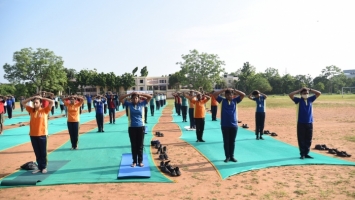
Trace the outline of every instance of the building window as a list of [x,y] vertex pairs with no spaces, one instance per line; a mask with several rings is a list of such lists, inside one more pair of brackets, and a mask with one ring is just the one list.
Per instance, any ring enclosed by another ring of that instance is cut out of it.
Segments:
[[166,90],[166,86],[160,86],[160,90]]
[[153,86],[153,90],[159,90],[159,87],[157,86]]
[[132,87],[133,92],[135,89],[135,87]]
[[140,87],[140,90],[143,91],[143,87]]
[[143,80],[140,80],[140,83],[143,83]]
[[166,80],[159,80],[159,83],[166,83]]

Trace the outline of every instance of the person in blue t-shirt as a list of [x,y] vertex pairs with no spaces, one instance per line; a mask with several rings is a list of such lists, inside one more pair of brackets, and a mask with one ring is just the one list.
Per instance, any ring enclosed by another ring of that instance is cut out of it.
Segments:
[[88,111],[90,114],[91,112],[92,97],[91,94],[86,94],[85,96],[87,101]]
[[[148,104],[151,99],[151,95],[147,94],[141,94],[135,92],[120,96],[120,102],[126,106],[128,110],[128,129],[131,146],[132,156],[133,161],[131,167],[135,167],[137,165],[143,168],[143,146],[145,130],[144,121],[144,107]],[[127,101],[125,98],[131,95],[131,101]],[[145,97],[145,100],[140,101],[140,97]]]
[[[309,158],[314,158],[309,155],[313,134],[313,106],[312,108],[313,103],[321,94],[321,92],[316,90],[304,87],[300,89],[290,93],[289,96],[294,102],[294,103],[298,105],[297,134],[298,142],[300,153],[300,159]],[[298,93],[301,95],[301,98],[293,96]],[[313,92],[315,95],[309,97],[309,92]]]
[[[214,92],[213,95],[218,102],[221,106],[221,126],[223,138],[224,148],[225,154],[225,158],[224,162],[232,161],[237,162],[234,156],[235,144],[238,129],[237,116],[237,104],[243,100],[245,93],[238,90],[228,88],[218,91]],[[224,92],[225,94],[225,98],[221,97],[220,94]],[[233,98],[233,93],[237,93],[237,97]]]
[[104,105],[106,101],[106,99],[105,97],[101,95],[97,95],[94,99],[94,106],[96,114],[96,120],[98,128],[98,132],[104,132],[103,126],[104,122]]
[[12,110],[14,109],[13,106],[14,105],[13,102],[13,98],[10,94],[7,98],[6,102],[7,106],[6,107],[8,115],[8,119],[11,119],[12,117]]
[[260,140],[258,139],[264,140],[263,136],[262,138],[264,128],[265,120],[265,101],[267,97],[268,96],[264,94],[259,92],[258,90],[254,90],[248,97],[248,98],[256,102],[255,125],[256,124],[255,132],[256,136],[256,140]]
[[150,106],[151,116],[154,116],[155,102],[155,96],[154,98],[153,94],[151,94],[152,98],[150,101]]

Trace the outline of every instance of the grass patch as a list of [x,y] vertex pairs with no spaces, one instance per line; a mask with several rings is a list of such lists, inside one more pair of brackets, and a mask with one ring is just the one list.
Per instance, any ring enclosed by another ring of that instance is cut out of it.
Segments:
[[346,136],[343,138],[347,141],[351,142],[355,142],[355,136]]

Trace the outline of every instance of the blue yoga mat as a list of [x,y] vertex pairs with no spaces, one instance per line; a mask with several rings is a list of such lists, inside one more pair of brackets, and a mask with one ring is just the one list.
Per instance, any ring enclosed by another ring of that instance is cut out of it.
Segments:
[[134,167],[131,167],[132,161],[132,154],[130,153],[123,153],[122,156],[121,163],[119,168],[117,177],[118,179],[125,178],[150,178],[151,174],[148,158],[149,157],[145,154],[143,154],[143,162],[144,166],[142,167],[138,166]]

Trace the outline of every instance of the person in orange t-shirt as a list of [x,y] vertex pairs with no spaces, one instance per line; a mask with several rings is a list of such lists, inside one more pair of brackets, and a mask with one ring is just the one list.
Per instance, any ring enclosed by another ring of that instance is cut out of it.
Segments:
[[211,98],[211,107],[212,121],[217,121],[216,117],[217,113],[218,103],[216,99],[213,94],[214,94],[215,91],[214,90],[210,92]]
[[195,142],[205,142],[203,139],[203,134],[205,122],[205,103],[209,101],[210,97],[206,95],[203,94],[203,95],[199,92],[198,91],[196,98],[194,98],[190,96],[186,96],[190,101],[191,103],[195,105],[194,110],[194,118],[196,127],[196,131],[197,141]]
[[69,133],[72,146],[71,150],[75,149],[76,151],[78,148],[79,126],[80,116],[80,109],[84,101],[84,99],[80,97],[74,96],[70,96],[64,99],[64,104],[67,108],[67,123],[68,131]]
[[5,109],[5,105],[4,107],[7,97],[5,96],[1,96],[0,94],[0,135],[2,134],[3,130],[3,126],[5,117],[4,116],[6,110]]
[[[38,169],[33,171],[32,173],[39,173],[37,172],[47,173],[47,146],[48,124],[48,115],[51,109],[53,103],[50,99],[39,96],[34,96],[29,98],[22,101],[22,104],[30,114],[30,133],[29,133],[31,141],[32,146],[36,157],[36,161],[38,165]],[[49,101],[49,106],[42,108],[42,100]],[[31,99],[33,102],[33,107],[26,105]]]

